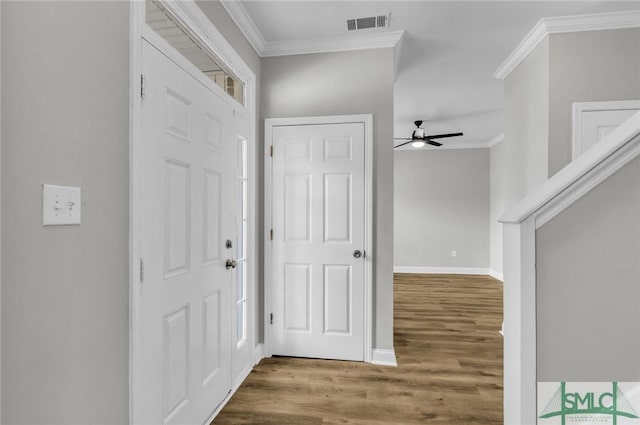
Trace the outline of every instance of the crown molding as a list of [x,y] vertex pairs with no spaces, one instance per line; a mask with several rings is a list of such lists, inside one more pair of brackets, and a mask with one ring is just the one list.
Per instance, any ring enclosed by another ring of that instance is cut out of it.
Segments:
[[261,57],[265,57],[334,52],[394,47],[399,43],[403,36],[404,31],[358,34],[330,38],[268,42],[264,38],[252,19],[240,1],[236,0],[221,0],[222,5],[256,52]]
[[492,139],[487,142],[486,147],[490,148],[500,143],[504,140],[504,133],[500,133]]
[[265,49],[266,42],[255,24],[240,1],[226,0],[221,0],[220,2],[235,23],[259,56],[261,56]]
[[560,17],[545,18],[541,19],[493,74],[494,78],[504,80],[534,49],[549,34],[630,28],[640,27],[640,12],[639,10],[598,14],[566,16]]
[[348,51],[368,49],[385,48],[394,48],[400,41],[404,35],[404,31],[393,31],[395,32],[373,33],[317,39],[301,40],[294,40],[274,42],[267,42],[264,50],[261,56],[266,57],[322,53]]
[[548,34],[544,20],[543,18],[536,25],[519,44],[516,48],[507,58],[494,73],[493,77],[500,80],[504,80],[534,49]]
[[445,143],[439,147],[430,147],[427,149],[442,150],[447,150],[470,149],[488,149],[488,145],[480,143],[466,142],[468,143],[453,144]]

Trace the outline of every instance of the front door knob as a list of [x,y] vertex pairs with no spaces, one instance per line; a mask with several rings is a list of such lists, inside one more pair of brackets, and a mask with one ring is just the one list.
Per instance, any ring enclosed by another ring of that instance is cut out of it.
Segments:
[[226,269],[230,269],[231,268],[235,269],[237,265],[237,263],[236,261],[231,259],[227,259],[225,265]]
[[362,252],[359,250],[355,250],[353,253],[354,258],[360,258],[362,256]]

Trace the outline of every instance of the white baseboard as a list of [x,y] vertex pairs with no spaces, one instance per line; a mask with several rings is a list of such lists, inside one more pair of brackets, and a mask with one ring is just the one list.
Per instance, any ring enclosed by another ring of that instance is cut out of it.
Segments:
[[405,273],[428,274],[469,274],[490,275],[490,269],[486,268],[460,267],[425,267],[403,266],[394,266],[394,273]]
[[397,362],[394,349],[375,349],[375,347],[372,351],[372,358],[371,363],[376,365],[389,366],[397,367]]
[[493,269],[489,269],[489,275],[494,278],[501,281],[504,281],[502,272],[499,272]]
[[254,359],[253,364],[256,365],[265,357],[264,353],[265,353],[264,343],[260,343],[255,347],[254,352]]

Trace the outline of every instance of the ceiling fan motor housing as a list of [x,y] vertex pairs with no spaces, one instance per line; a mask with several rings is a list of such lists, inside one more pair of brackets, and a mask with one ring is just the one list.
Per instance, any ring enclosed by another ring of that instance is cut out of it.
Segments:
[[407,141],[396,146],[394,146],[394,149],[411,143],[413,147],[420,148],[427,144],[438,147],[443,145],[442,144],[431,139],[436,139],[454,137],[461,136],[464,134],[462,133],[438,134],[434,135],[427,135],[425,131],[421,126],[423,122],[422,120],[417,120],[413,122],[417,127],[412,133],[411,139],[393,139],[396,140],[407,140]]

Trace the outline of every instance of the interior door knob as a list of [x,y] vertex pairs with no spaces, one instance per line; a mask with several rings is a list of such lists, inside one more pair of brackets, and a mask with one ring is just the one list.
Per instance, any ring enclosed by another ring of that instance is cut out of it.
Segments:
[[237,263],[236,261],[231,259],[227,259],[225,265],[226,269],[230,269],[231,268],[235,269],[237,265]]
[[353,252],[353,256],[356,258],[360,258],[362,256],[362,252],[360,250],[356,250]]

